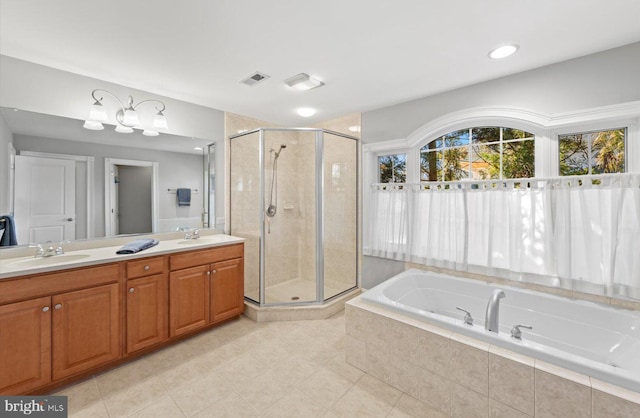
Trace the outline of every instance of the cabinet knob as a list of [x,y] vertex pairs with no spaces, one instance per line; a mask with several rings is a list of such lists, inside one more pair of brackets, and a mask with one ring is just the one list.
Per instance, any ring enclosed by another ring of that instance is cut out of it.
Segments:
[[128,289],[129,293],[134,293],[135,289],[133,287]]
[[215,274],[217,272],[214,268],[214,270],[212,270],[212,273]]
[[62,304],[59,303],[57,304],[53,307],[57,310],[61,309],[62,308]]
[[47,306],[46,306],[42,308],[42,312],[47,312],[51,309]]
[[211,271],[207,271],[207,275],[210,276],[211,275]]
[[150,266],[149,265],[145,265],[144,267],[144,271],[148,271],[150,268]]

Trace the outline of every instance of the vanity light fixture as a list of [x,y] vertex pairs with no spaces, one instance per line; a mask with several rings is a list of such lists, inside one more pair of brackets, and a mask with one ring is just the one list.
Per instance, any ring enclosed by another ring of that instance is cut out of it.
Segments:
[[168,129],[167,120],[163,113],[166,107],[163,102],[154,99],[144,100],[134,105],[132,96],[129,96],[127,102],[127,108],[123,103],[115,94],[103,89],[94,89],[91,94],[95,101],[90,110],[89,115],[89,119],[85,121],[83,127],[92,130],[100,130],[104,129],[102,123],[108,121],[107,111],[102,103],[103,97],[96,97],[96,92],[104,92],[116,99],[120,107],[116,114],[116,119],[118,123],[115,130],[120,133],[130,133],[139,126],[140,121],[137,109],[141,104],[153,102],[160,105],[155,107],[157,113],[153,120],[152,126],[154,130],[144,129],[143,134],[147,136],[159,136],[158,130],[164,130]]
[[496,48],[489,52],[489,57],[493,59],[500,59],[505,58],[514,54],[519,48],[519,46],[515,44],[510,44],[508,45],[504,45]]
[[303,91],[313,89],[324,85],[324,83],[320,80],[305,73],[301,73],[285,80],[284,81],[288,86],[297,90]]

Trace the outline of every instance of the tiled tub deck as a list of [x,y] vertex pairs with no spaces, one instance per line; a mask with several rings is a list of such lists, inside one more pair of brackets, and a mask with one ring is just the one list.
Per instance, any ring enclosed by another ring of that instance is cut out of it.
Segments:
[[367,303],[356,297],[346,304],[346,359],[348,363],[424,402],[448,416],[469,418],[476,417],[516,418],[536,417],[623,418],[640,417],[640,394],[497,346],[488,344]]

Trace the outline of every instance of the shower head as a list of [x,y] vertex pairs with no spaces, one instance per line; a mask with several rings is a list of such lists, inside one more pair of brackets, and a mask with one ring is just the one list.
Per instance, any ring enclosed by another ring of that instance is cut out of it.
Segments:
[[[275,158],[277,159],[279,156],[281,152],[286,146],[285,144],[281,144],[281,145],[278,151],[276,152],[275,153]],[[272,151],[276,151],[273,149],[269,150]]]

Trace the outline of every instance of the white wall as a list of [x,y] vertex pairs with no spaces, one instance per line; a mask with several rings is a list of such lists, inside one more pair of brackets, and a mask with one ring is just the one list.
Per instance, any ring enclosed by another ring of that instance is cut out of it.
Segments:
[[9,154],[9,144],[12,143],[13,135],[9,129],[1,113],[0,114],[0,215],[8,214],[11,210],[11,206],[9,200],[9,171],[10,167]]
[[[124,101],[131,94],[136,102],[148,99],[158,99],[163,101],[168,109],[164,112],[169,122],[169,129],[167,133],[189,137],[205,138],[216,142],[216,180],[216,217],[223,217],[225,212],[224,197],[224,111],[205,107],[169,98],[150,94],[146,92],[107,82],[0,55],[0,106],[65,117],[82,120],[87,118],[89,109],[92,102],[91,91],[98,88],[109,90]],[[108,123],[115,124],[115,115],[108,115],[112,120]],[[105,96],[105,105],[110,99]],[[0,171],[5,172],[3,164]],[[61,152],[56,149],[49,152]],[[148,110],[154,110],[150,105]],[[146,109],[141,107],[141,113]],[[4,197],[6,193],[0,193]]]
[[[631,102],[640,101],[640,42],[626,46],[478,84],[432,96],[362,113],[362,141],[366,144],[405,139],[421,127],[443,116],[473,108],[494,107],[523,109],[550,116],[558,114]],[[370,288],[392,276],[403,264],[396,261],[364,256],[363,261],[362,287]],[[629,152],[633,154],[637,166],[639,147],[635,144],[629,144]],[[364,181],[372,182],[365,176]]]
[[421,126],[441,116],[465,109],[477,107],[500,106],[525,109],[539,113],[549,115],[640,100],[640,42],[618,48],[555,64],[436,95],[362,113],[362,143],[370,143],[405,138]]
[[[193,218],[200,218],[203,205],[203,163],[201,155],[177,153],[106,145],[20,135],[14,135],[14,145],[17,151],[36,151],[41,152],[90,156],[95,156],[94,175],[94,236],[99,237],[104,236],[105,231],[104,208],[104,157],[133,160],[159,162],[158,187],[159,196],[158,200],[160,220],[178,218],[182,219]],[[197,194],[192,194],[192,202],[190,207],[178,207],[175,193],[169,193],[166,189],[175,189],[179,187],[188,187],[199,190]]]

